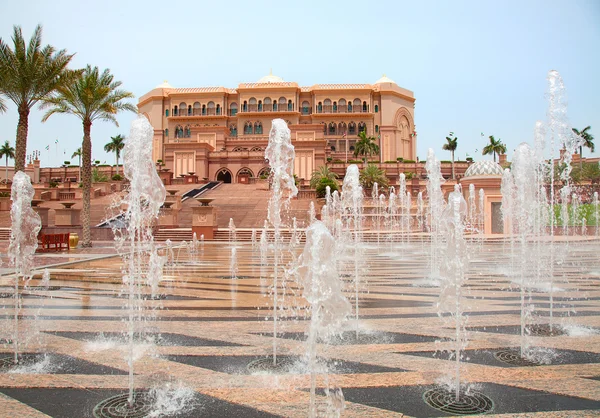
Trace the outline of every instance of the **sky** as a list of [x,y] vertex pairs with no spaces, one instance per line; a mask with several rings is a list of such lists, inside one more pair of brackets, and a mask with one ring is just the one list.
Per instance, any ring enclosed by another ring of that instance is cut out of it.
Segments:
[[[71,68],[81,68],[88,64],[109,69],[137,99],[165,80],[175,87],[223,86],[233,88],[242,82],[254,82],[271,71],[287,81],[296,81],[300,86],[329,83],[373,83],[384,73],[400,86],[415,92],[415,122],[418,135],[417,154],[423,160],[431,147],[442,160],[450,159],[449,152],[441,150],[449,131],[459,137],[456,158],[492,159],[480,155],[490,134],[507,144],[509,159],[519,142],[533,142],[533,131],[536,120],[546,120],[547,72],[558,70],[566,86],[569,122],[579,130],[591,124],[591,133],[596,136],[596,156],[600,156],[600,2],[596,0],[496,1],[333,1],[203,1],[193,2],[123,1],[38,0],[25,2],[0,1],[0,38],[10,42],[14,24],[22,26],[25,38],[29,39],[36,24],[43,24],[43,42],[75,54]],[[29,118],[28,154],[40,149],[42,166],[59,166],[66,160],[77,163],[70,155],[82,144],[82,124],[75,116],[55,115],[42,124],[42,112],[35,108]],[[103,146],[116,134],[128,135],[133,114],[118,115],[119,127],[99,121],[92,126],[93,159],[114,164],[114,154],[104,153]],[[17,110],[11,105],[8,112],[0,115],[0,141],[15,142]]]

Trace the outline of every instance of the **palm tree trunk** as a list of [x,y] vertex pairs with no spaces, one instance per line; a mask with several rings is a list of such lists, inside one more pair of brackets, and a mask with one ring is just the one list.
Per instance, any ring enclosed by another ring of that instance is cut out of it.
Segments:
[[91,163],[91,153],[92,149],[91,138],[91,127],[92,123],[88,120],[84,120],[83,125],[84,134],[82,146],[82,157],[83,161],[82,168],[83,207],[82,214],[82,247],[92,247],[90,225],[90,199],[92,178]]
[[15,159],[14,172],[24,171],[25,167],[26,157],[27,137],[28,133],[28,117],[31,110],[25,105],[20,105],[18,109],[19,117],[17,128],[17,131],[15,147]]
[[116,157],[116,175],[119,175],[119,155],[117,152]]
[[493,154],[494,162],[496,162],[496,153],[494,150]]
[[581,145],[580,148],[580,153],[579,151],[580,159],[580,174],[583,168],[583,158],[582,154],[583,150],[583,145]]
[[6,173],[6,184],[8,184],[8,155],[6,155],[6,161],[5,165]]
[[451,151],[452,163],[452,179],[455,179],[455,174],[454,157],[454,151]]

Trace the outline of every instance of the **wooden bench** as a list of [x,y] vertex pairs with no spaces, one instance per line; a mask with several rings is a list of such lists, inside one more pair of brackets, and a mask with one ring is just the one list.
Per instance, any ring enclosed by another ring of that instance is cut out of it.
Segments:
[[41,252],[60,251],[65,250],[69,250],[69,241],[70,235],[68,232],[63,234],[43,234],[39,237],[38,244],[38,251]]

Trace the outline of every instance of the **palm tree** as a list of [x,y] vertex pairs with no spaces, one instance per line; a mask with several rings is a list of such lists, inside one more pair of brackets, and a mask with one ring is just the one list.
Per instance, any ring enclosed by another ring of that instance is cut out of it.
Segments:
[[38,24],[27,46],[19,26],[13,26],[13,36],[14,50],[9,47],[6,42],[0,39],[0,92],[16,104],[19,117],[16,138],[15,172],[23,170],[25,166],[28,129],[28,119],[30,111],[37,102],[46,98],[60,86],[65,84],[76,75],[66,68],[73,56],[68,54],[64,50],[56,51],[52,45],[41,46],[42,40],[42,28]]
[[493,154],[494,162],[496,162],[496,154],[502,154],[506,153],[506,146],[502,143],[500,139],[496,140],[493,135],[489,136],[490,143],[484,147],[482,151],[482,155],[486,155]]
[[323,180],[327,180],[336,181],[338,177],[337,173],[330,170],[328,166],[324,165],[317,170],[313,172],[311,178],[310,183],[310,187],[314,189]]
[[81,182],[81,164],[82,150],[80,146],[72,155],[71,158],[75,158],[76,157],[78,158],[79,172],[79,178]]
[[4,113],[7,109],[7,108],[2,98],[0,96],[0,113]]
[[360,173],[360,181],[363,188],[368,189],[372,189],[374,183],[377,183],[379,187],[384,188],[388,186],[388,180],[384,170],[379,169],[377,165],[373,164],[368,164]]
[[111,137],[111,141],[104,145],[104,150],[107,152],[115,152],[116,156],[116,174],[119,175],[119,162],[120,154],[125,145],[124,141],[125,137],[120,134],[114,137]]
[[55,113],[76,115],[82,121],[83,129],[82,158],[83,205],[82,218],[82,246],[91,247],[90,222],[90,193],[92,178],[92,170],[91,157],[92,153],[91,130],[92,124],[97,120],[112,122],[117,126],[119,126],[115,116],[118,112],[125,111],[137,112],[137,107],[123,100],[134,97],[132,93],[119,89],[122,83],[114,80],[114,76],[107,69],[100,73],[97,66],[92,68],[89,64],[73,82],[58,88],[55,94],[45,100],[41,108],[49,108],[41,121],[45,121]]
[[449,136],[446,137],[447,143],[443,145],[443,150],[446,150],[451,152],[452,167],[452,179],[455,179],[454,155],[454,154],[457,147],[457,139],[458,139],[454,134],[453,132],[450,132]]
[[365,130],[361,130],[358,135],[359,139],[355,145],[354,156],[363,155],[365,160],[365,165],[371,155],[379,153],[379,146],[375,142],[375,137],[368,137]]
[[579,131],[572,127],[572,131],[583,140],[582,145],[581,143],[579,152],[580,156],[580,168],[583,169],[583,158],[582,154],[583,150],[583,147],[588,147],[592,153],[595,151],[595,146],[593,142],[594,138],[588,131],[591,129],[591,126],[586,126],[583,130]]
[[8,141],[5,141],[4,146],[3,144],[0,148],[0,158],[5,157],[6,173],[6,183],[8,183],[8,160],[9,158],[14,159],[15,157],[15,149],[11,146],[10,145]]

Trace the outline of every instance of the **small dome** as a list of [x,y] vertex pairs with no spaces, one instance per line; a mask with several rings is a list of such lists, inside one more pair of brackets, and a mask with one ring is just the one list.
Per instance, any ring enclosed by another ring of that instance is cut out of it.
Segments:
[[493,161],[487,160],[479,161],[472,164],[465,172],[464,177],[483,176],[503,176],[503,170],[501,166],[497,163]]
[[272,74],[272,71],[270,71],[269,75],[265,76],[258,80],[258,83],[280,83],[285,81],[280,77],[276,76]]
[[155,88],[172,89],[173,87],[169,84],[167,80],[163,80],[165,81],[161,84],[156,86]]
[[373,84],[391,83],[395,84],[395,83],[392,79],[388,78],[384,73],[383,76]]

